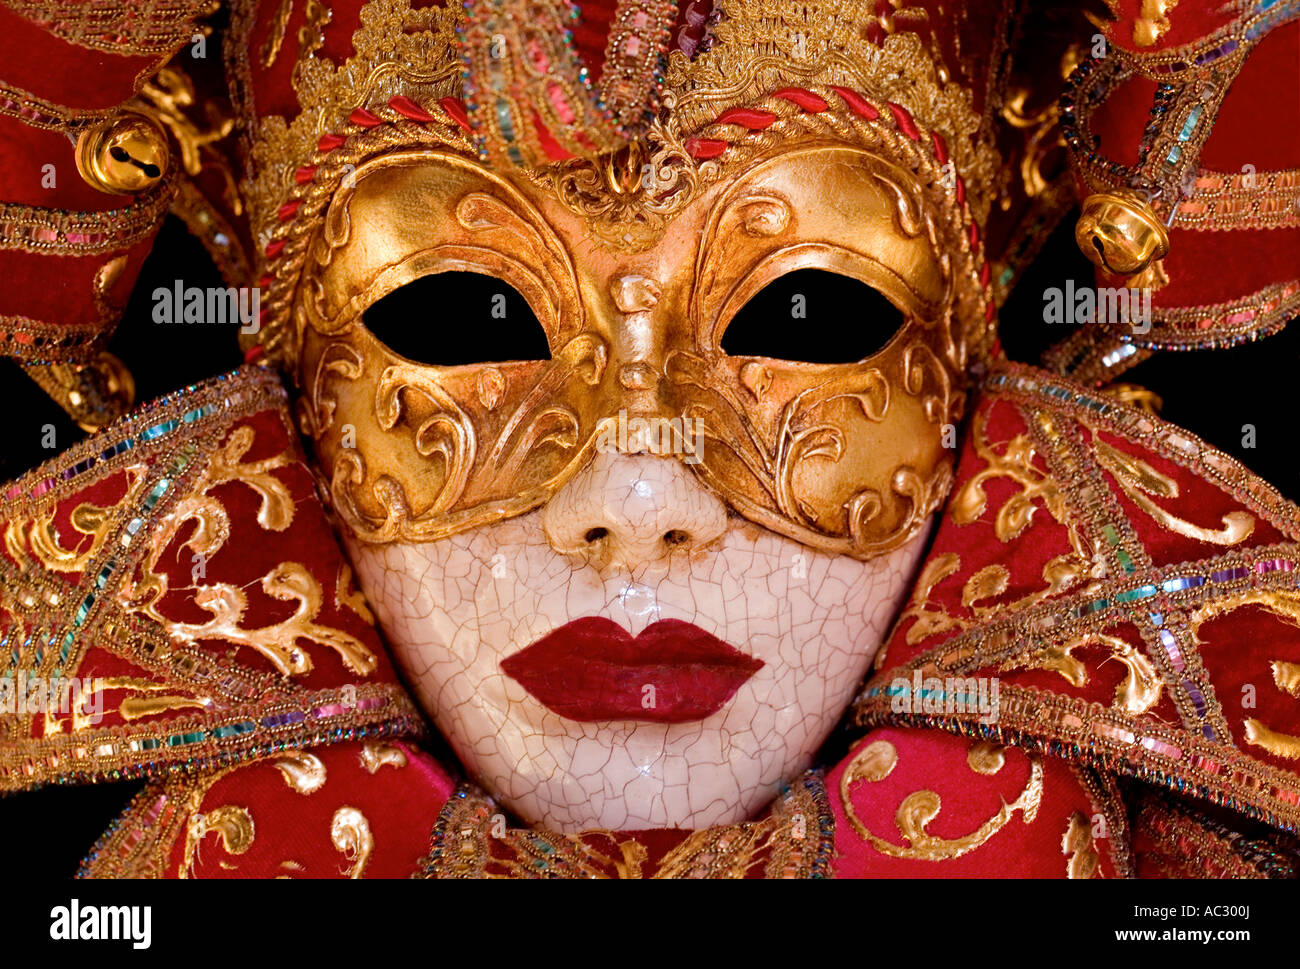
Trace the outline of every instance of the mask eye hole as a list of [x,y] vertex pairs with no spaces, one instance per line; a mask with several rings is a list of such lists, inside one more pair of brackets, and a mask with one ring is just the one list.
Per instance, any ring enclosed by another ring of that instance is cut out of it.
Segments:
[[422,276],[385,295],[364,311],[361,321],[372,334],[394,352],[410,360],[436,366],[458,366],[501,362],[549,360],[550,352],[545,331],[526,299],[507,282],[481,273],[458,271]]
[[799,269],[777,278],[749,299],[727,325],[719,345],[724,353],[733,356],[749,356],[818,364],[842,364],[859,362],[883,349],[906,322],[905,314],[877,289],[852,277],[820,269]]

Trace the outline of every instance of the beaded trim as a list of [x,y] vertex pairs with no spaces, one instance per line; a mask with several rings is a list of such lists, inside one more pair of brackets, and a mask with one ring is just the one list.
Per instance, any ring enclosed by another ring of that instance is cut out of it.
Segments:
[[924,715],[892,712],[888,687],[870,687],[856,703],[853,724],[867,728],[891,724],[943,730],[960,735],[979,738],[1071,760],[1080,760],[1100,769],[1122,774],[1225,807],[1286,831],[1300,831],[1300,786],[1291,773],[1264,765],[1233,748],[1200,739],[1158,721],[1130,717],[1102,705],[1032,688],[1002,686],[998,720],[995,724],[980,724],[977,714]]
[[82,110],[66,107],[39,97],[32,93],[0,81],[0,115],[13,117],[32,127],[45,130],[72,131],[91,125],[110,115],[114,109]]
[[1070,763],[1070,769],[1082,788],[1087,792],[1095,811],[1101,814],[1106,826],[1106,844],[1110,847],[1109,856],[1120,878],[1130,879],[1137,877],[1133,848],[1133,836],[1129,823],[1129,812],[1115,775],[1101,772],[1078,763]]
[[521,18],[523,4],[508,6],[505,0],[466,0],[466,19],[459,28],[465,65],[465,105],[481,158],[504,168],[530,168],[575,156],[592,157],[621,148],[653,118],[663,80],[671,28],[678,10],[674,0],[620,0],[611,24],[600,82],[596,85],[575,51],[570,27],[580,16],[579,8],[568,0],[536,0]]
[[1080,63],[1068,78],[1061,100],[1061,126],[1073,167],[1092,192],[1118,187],[1134,189],[1145,197],[1155,213],[1167,222],[1172,220],[1183,199],[1183,185],[1200,173],[1197,162],[1201,149],[1210,134],[1220,106],[1238,72],[1244,65],[1247,51],[1243,48],[1229,59],[1217,62],[1195,77],[1176,83],[1165,81],[1157,85],[1147,124],[1139,144],[1137,165],[1130,167],[1103,155],[1090,128],[1091,113],[1103,103],[1113,89],[1135,72],[1121,57],[1090,58]]
[[[397,686],[384,685],[322,691],[297,699],[264,706],[266,714],[254,717],[235,715],[218,720],[208,717],[189,717],[169,721],[166,727],[117,728],[111,735],[77,736],[62,735],[25,744],[20,755],[0,747],[0,792],[32,789],[48,784],[73,784],[155,777],[170,773],[199,771],[235,764],[280,751],[367,738],[424,736],[426,729],[418,713]],[[244,738],[256,732],[254,743]]]
[[[1287,830],[1300,829],[1300,782],[1294,774],[1268,765],[1235,748],[1196,649],[1196,639],[1183,616],[1203,605],[1238,597],[1245,591],[1292,591],[1300,588],[1300,544],[1290,541],[1171,566],[1154,567],[1117,509],[1108,489],[1095,500],[1087,492],[1099,490],[1080,461],[1086,450],[1075,435],[1051,432],[1050,424],[1072,419],[1133,440],[1217,486],[1291,539],[1300,539],[1300,509],[1231,458],[1142,411],[1028,368],[1010,365],[991,373],[983,386],[1038,418],[1035,449],[1047,455],[1057,480],[1070,490],[1068,500],[1103,545],[1108,575],[1084,591],[995,615],[873,679],[855,704],[853,720],[860,727],[900,722],[1014,743],[1133,776],[1228,807]],[[1182,716],[1182,727],[1036,688],[1004,686],[997,724],[981,724],[979,712],[938,712],[948,698],[942,689],[925,691],[932,713],[893,713],[893,677],[920,671],[922,678],[1014,665],[1120,621],[1138,625],[1149,657],[1156,662]]]
[[[1254,185],[1238,184],[1228,190],[1235,196],[1227,199],[1216,184],[1233,177],[1199,170],[1197,160],[1223,100],[1251,49],[1265,34],[1300,15],[1300,0],[1250,0],[1233,22],[1190,46],[1157,52],[1133,52],[1115,43],[1115,56],[1091,57],[1080,64],[1068,79],[1062,99],[1062,127],[1074,166],[1093,191],[1118,187],[1138,189],[1167,224],[1196,229],[1269,228],[1300,225],[1294,172],[1258,174]],[[1158,82],[1148,121],[1139,146],[1137,166],[1130,168],[1101,154],[1088,126],[1091,113],[1119,83],[1138,72]]]
[[[1124,186],[1145,189],[1150,199],[1162,199],[1170,228],[1206,231],[1262,230],[1300,226],[1300,169],[1259,172],[1220,173],[1189,165],[1179,180],[1172,167],[1184,153],[1196,153],[1211,132],[1213,110],[1198,92],[1195,105],[1187,110],[1181,126],[1165,122],[1164,115],[1175,113],[1181,94],[1169,83],[1158,86],[1152,114],[1140,148],[1140,158],[1160,157],[1155,142],[1158,130],[1177,130],[1164,150],[1165,162],[1154,175],[1148,163],[1133,170],[1100,154],[1087,126],[1092,112],[1104,101],[1112,89],[1134,73],[1115,61],[1085,61],[1070,77],[1062,103],[1062,125],[1074,164],[1092,191]],[[1171,203],[1159,185],[1179,184]]]
[[[765,817],[757,821],[694,831],[660,860],[653,872],[643,873],[634,836],[601,830],[566,836],[541,829],[509,828],[499,837],[491,832],[504,816],[494,800],[471,784],[459,785],[440,812],[430,836],[430,850],[419,877],[449,879],[486,878],[640,878],[748,878],[761,866],[762,878],[830,878],[834,852],[835,823],[821,772],[812,770],[782,790]],[[632,841],[632,851],[623,850]]]
[[135,796],[98,839],[81,862],[76,879],[163,878],[167,876],[168,856],[173,845],[200,806],[207,791],[237,765],[232,765],[189,777],[175,776],[148,785]]
[[192,21],[211,12],[215,5],[209,0],[127,0],[117,3],[101,0],[91,3],[50,2],[46,0],[7,0],[7,4],[15,14],[28,20],[69,44],[122,56],[170,53],[191,35]]
[[1154,79],[1192,73],[1234,54],[1240,47],[1252,45],[1269,32],[1300,15],[1300,3],[1295,0],[1235,0],[1241,10],[1235,19],[1212,33],[1188,45],[1156,52],[1132,51],[1120,44],[1115,44],[1118,56],[1135,69]]
[[1168,796],[1151,793],[1141,800],[1135,823],[1139,832],[1152,840],[1153,847],[1144,852],[1168,877],[1244,878],[1295,878],[1297,874],[1297,858],[1266,841],[1248,839],[1242,832],[1233,830]]
[[1138,335],[1126,326],[1092,325],[1077,331],[1048,350],[1043,357],[1044,366],[1081,382],[1101,384],[1110,381],[1148,357],[1156,350],[1183,351],[1237,346],[1275,334],[1300,312],[1300,279],[1273,284],[1244,298],[1206,306],[1162,308],[1153,312],[1150,332]]
[[56,362],[88,360],[102,349],[108,338],[115,320],[110,318],[98,324],[52,324],[26,317],[0,315],[0,353],[27,363],[38,364]]
[[1192,196],[1181,201],[1173,216],[1172,228],[1206,231],[1252,230],[1300,227],[1300,168],[1256,173],[1246,172],[1227,174],[1201,170],[1195,177]]
[[127,207],[98,212],[80,212],[0,202],[0,248],[59,256],[83,256],[123,250],[149,238],[156,230],[167,213],[174,194],[173,180],[165,177],[157,186],[138,196]]
[[160,398],[1,489],[7,521],[40,517],[89,484],[120,472],[144,469],[133,499],[118,505],[104,524],[104,539],[74,580],[0,557],[0,600],[13,618],[0,633],[0,676],[13,677],[18,670],[49,679],[69,676],[91,645],[119,653],[134,664],[223,699],[226,712],[217,715],[204,711],[155,724],[134,724],[33,738],[29,731],[0,742],[0,791],[63,783],[132,776],[231,762],[260,752],[345,739],[361,728],[419,734],[421,719],[397,684],[360,684],[310,692],[294,690],[273,674],[250,674],[205,651],[172,641],[153,620],[123,612],[111,592],[130,576],[147,552],[154,523],[170,511],[234,421],[269,408],[278,408],[291,436],[283,387],[272,372],[249,366]]

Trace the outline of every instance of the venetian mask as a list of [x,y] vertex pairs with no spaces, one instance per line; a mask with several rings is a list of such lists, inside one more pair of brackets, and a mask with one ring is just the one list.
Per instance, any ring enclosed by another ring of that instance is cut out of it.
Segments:
[[[942,86],[916,34],[894,34],[867,59],[810,59],[795,90],[781,62],[755,72],[756,49],[776,43],[849,50],[858,26],[848,9],[827,17],[796,42],[788,23],[727,3],[715,47],[692,58],[675,51],[657,116],[626,148],[544,165],[504,165],[445,119],[406,110],[398,139],[375,126],[316,168],[290,214],[310,210],[310,227],[287,239],[264,342],[297,380],[300,416],[363,588],[412,690],[472,776],[525,820],[561,830],[693,827],[744,820],[807,766],[842,715],[897,611],[948,483],[968,361],[986,349],[988,296],[973,206],[957,168],[987,163],[962,135],[970,108],[955,85]],[[435,94],[455,83],[450,62],[411,81]],[[452,18],[435,9],[416,13],[430,29]],[[739,96],[726,78],[749,72]]]

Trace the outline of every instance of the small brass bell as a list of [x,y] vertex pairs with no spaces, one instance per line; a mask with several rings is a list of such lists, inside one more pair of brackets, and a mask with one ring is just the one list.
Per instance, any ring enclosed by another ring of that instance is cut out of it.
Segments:
[[135,111],[123,111],[106,120],[81,132],[76,144],[76,162],[78,170],[85,181],[98,190],[113,194],[134,194],[145,191],[158,183],[166,172],[169,161],[169,148],[165,133],[150,117]]
[[1076,242],[1083,253],[1096,265],[1114,275],[1127,277],[1142,273],[1149,265],[1167,255],[1169,250],[1169,237],[1164,225],[1144,198],[1135,191],[1119,190],[1094,194],[1085,199],[1075,231]]

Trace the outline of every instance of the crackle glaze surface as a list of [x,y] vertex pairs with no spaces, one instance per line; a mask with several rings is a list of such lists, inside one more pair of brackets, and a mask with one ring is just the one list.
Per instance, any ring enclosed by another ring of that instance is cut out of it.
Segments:
[[[563,831],[665,827],[695,828],[743,820],[762,808],[784,782],[803,770],[846,709],[904,597],[929,529],[898,550],[869,561],[818,552],[734,516],[677,460],[646,455],[600,454],[541,510],[434,542],[351,547],[358,578],[418,698],[472,775],[525,820]],[[555,715],[500,669],[502,661],[575,618],[605,616],[635,635],[660,618],[691,622],[765,664],[719,711],[696,723],[578,722]]]

